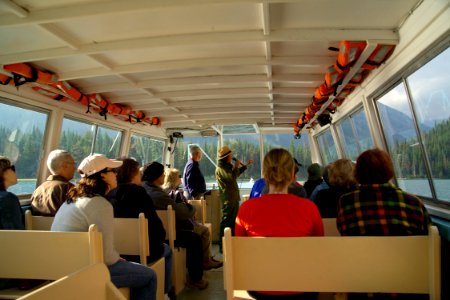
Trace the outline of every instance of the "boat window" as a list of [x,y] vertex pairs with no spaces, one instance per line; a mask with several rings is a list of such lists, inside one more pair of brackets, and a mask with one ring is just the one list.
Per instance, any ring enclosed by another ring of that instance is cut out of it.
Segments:
[[431,197],[431,190],[428,181],[424,161],[423,153],[420,148],[410,107],[408,101],[407,93],[404,84],[400,83],[377,101],[377,105],[389,152],[394,164],[395,173],[399,187],[406,191],[423,196]]
[[180,170],[181,175],[184,171],[184,168],[190,156],[190,146],[195,145],[199,146],[202,152],[202,158],[199,164],[202,173],[205,179],[207,185],[207,189],[212,189],[217,186],[215,175],[215,171],[217,162],[217,154],[218,136],[184,136],[183,138],[178,140],[175,150],[174,159],[174,167]]
[[120,152],[122,137],[122,131],[105,127],[98,126],[97,132],[95,140],[93,152],[102,154],[110,158],[117,158],[120,156]]
[[373,141],[370,132],[365,114],[363,109],[361,109],[356,112],[343,119],[337,126],[338,130],[339,137],[346,157],[352,160],[356,161],[359,154],[366,150],[373,148]]
[[229,147],[233,152],[233,156],[240,160],[242,163],[246,164],[248,160],[252,159],[254,162],[238,179],[238,184],[241,189],[251,189],[253,185],[254,180],[259,179],[261,176],[260,144],[260,134],[223,134],[223,144]]
[[[89,124],[84,122],[78,121],[68,118],[64,118],[61,133],[59,148],[69,151],[72,155],[75,161],[77,166],[80,164],[83,159],[91,153],[93,141],[95,130],[95,125]],[[78,181],[80,177],[76,171],[72,182]]]
[[321,158],[322,158],[322,162],[324,166],[338,159],[337,149],[336,148],[330,128],[329,128],[324,131],[324,132],[317,135],[317,141],[319,146]]
[[[441,200],[450,201],[450,191],[449,187],[450,171],[450,161],[449,163],[450,152],[449,148],[450,142],[450,87],[449,83],[450,79],[449,71],[450,67],[450,47],[408,77],[406,79],[418,124],[419,130],[424,147],[430,166],[432,179],[437,198]],[[417,164],[417,169],[421,166]]]
[[163,141],[155,139],[145,136],[136,134],[132,134],[131,139],[129,152],[128,156],[136,159],[140,164],[142,166],[152,161],[157,161],[163,164],[164,143]]
[[312,164],[311,157],[311,153],[309,141],[307,134],[302,134],[300,139],[292,139],[292,133],[280,133],[278,134],[263,134],[264,148],[264,155],[272,149],[277,148],[284,148],[288,150],[303,166],[299,168],[299,172],[297,174],[297,180],[301,181],[303,182],[307,180],[307,167]]
[[16,185],[10,187],[8,190],[18,195],[31,194],[36,187],[37,177],[41,161],[45,163],[42,159],[43,151],[44,136],[48,117],[48,113],[42,110],[38,111],[31,108],[15,106],[2,101],[0,104],[0,110],[2,113],[2,121],[0,127],[0,155],[5,156],[15,165],[18,182]]

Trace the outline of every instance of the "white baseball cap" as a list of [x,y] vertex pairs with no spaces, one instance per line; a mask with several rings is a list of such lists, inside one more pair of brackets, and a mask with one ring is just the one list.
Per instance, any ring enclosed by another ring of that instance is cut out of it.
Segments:
[[107,168],[116,168],[120,167],[123,163],[122,161],[114,160],[108,158],[100,154],[93,154],[83,159],[78,168],[79,174],[80,172],[81,177],[86,177],[90,176]]

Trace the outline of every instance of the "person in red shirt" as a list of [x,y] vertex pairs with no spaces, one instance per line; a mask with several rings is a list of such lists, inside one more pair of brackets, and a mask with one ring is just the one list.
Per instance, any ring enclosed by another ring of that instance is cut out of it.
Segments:
[[[269,187],[269,193],[257,198],[250,199],[244,202],[239,209],[235,225],[235,236],[291,237],[308,236],[323,236],[324,232],[322,220],[317,206],[311,201],[288,193],[288,186],[292,182],[294,175],[294,161],[290,153],[284,149],[273,149],[265,156],[263,164],[263,176]],[[256,299],[277,299],[281,298],[292,299],[316,299],[318,293],[279,292],[257,291],[249,291],[249,294]]]

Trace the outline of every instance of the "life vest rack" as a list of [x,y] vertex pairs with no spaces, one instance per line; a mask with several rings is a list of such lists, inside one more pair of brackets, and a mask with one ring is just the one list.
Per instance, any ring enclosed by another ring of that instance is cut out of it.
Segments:
[[294,125],[294,138],[300,138],[300,134],[304,127],[311,128],[318,124],[317,119],[326,109],[328,113],[334,113],[338,107],[342,105],[346,98],[352,93],[356,86],[360,85],[367,77],[371,71],[377,68],[388,59],[395,49],[396,44],[377,44],[366,41],[350,41],[342,40],[339,45],[339,50],[336,62],[332,66],[328,67],[323,83],[316,89],[311,102]]
[[[30,64],[24,63],[16,63],[2,66],[6,74],[0,73],[0,85],[13,85],[17,87],[29,83],[33,83],[32,90],[40,94],[57,101],[64,102],[70,100],[78,102],[87,107],[86,113],[91,113],[91,108],[106,119],[108,114],[115,116],[132,124],[140,124],[144,125],[157,126],[161,124],[160,118],[154,116],[150,117],[146,116],[144,112],[134,110],[129,106],[109,102],[109,101],[99,94],[95,94],[85,95],[67,81],[58,81],[56,74],[38,68]],[[10,74],[11,76],[5,75]]]

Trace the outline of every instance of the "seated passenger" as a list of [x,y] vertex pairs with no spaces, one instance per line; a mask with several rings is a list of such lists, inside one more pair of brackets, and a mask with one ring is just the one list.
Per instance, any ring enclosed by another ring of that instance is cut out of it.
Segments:
[[[305,189],[297,180],[297,174],[301,165],[301,163],[300,165],[294,157],[294,177],[291,183],[288,187],[288,193],[303,198],[307,198],[307,194]],[[267,194],[269,191],[269,187],[266,185],[263,190],[262,194]]]
[[24,229],[23,214],[18,197],[14,194],[6,190],[11,186],[17,184],[17,177],[15,167],[8,158],[0,155],[0,230],[20,230]]
[[[6,190],[17,183],[17,178],[15,170],[15,166],[11,164],[10,160],[4,156],[0,156],[0,230],[24,230],[23,215],[18,197],[14,194]],[[4,289],[13,287],[19,284],[17,280],[9,279],[0,279],[0,289]]]
[[332,163],[329,169],[329,188],[321,190],[317,194],[315,202],[319,209],[322,218],[336,218],[337,214],[337,209],[339,198],[343,195],[352,191],[355,190],[357,182],[354,177],[354,163],[348,159],[339,159]]
[[[210,248],[210,244],[211,240],[210,233],[207,227],[197,222],[194,214],[194,217],[190,219],[180,222],[179,227],[182,230],[192,230],[201,237],[202,241],[203,249],[203,266],[204,270],[209,270],[214,268],[218,268],[222,267],[223,263],[212,258]],[[171,169],[166,171],[164,183],[162,187],[167,194],[177,203],[181,203],[186,205],[190,205],[189,204],[184,196],[182,191],[178,189],[181,184],[180,172],[176,169]]]
[[47,166],[51,174],[33,193],[31,197],[31,206],[33,215],[54,216],[59,208],[67,198],[67,191],[74,185],[69,181],[73,178],[76,167],[75,166],[75,162],[72,156],[69,152],[62,150],[54,150],[50,152],[47,161]]
[[249,199],[256,198],[261,196],[264,189],[266,185],[264,178],[259,178],[261,179],[256,180],[253,185],[251,191],[249,195]]
[[340,234],[344,236],[381,236],[422,235],[428,234],[428,227],[430,223],[429,217],[426,209],[422,201],[417,197],[403,191],[389,182],[394,177],[394,172],[393,165],[388,153],[379,149],[373,149],[363,152],[357,159],[355,170],[355,176],[360,185],[358,189],[341,197],[338,204],[337,225]]
[[169,204],[171,205],[175,212],[177,221],[177,238],[175,242],[176,246],[186,248],[186,261],[189,277],[187,285],[201,289],[205,289],[208,285],[208,281],[202,279],[203,275],[203,250],[202,241],[199,235],[190,230],[181,229],[179,224],[188,222],[195,215],[195,209],[191,204],[177,203],[161,188],[164,182],[164,166],[158,162],[155,161],[145,165],[142,180],[144,181],[143,186],[148,194],[151,198],[157,210],[166,210]]
[[99,230],[102,234],[103,242],[104,260],[110,272],[111,280],[118,288],[127,287],[131,288],[130,299],[156,299],[156,292],[157,280],[155,272],[151,269],[147,267],[133,262],[129,262],[120,257],[114,246],[113,239],[114,222],[113,209],[112,205],[105,199],[105,195],[117,186],[117,181],[115,171],[116,168],[121,166],[123,162],[111,160],[99,154],[95,154],[87,157],[79,165],[78,170],[82,177],[78,183],[69,190],[68,199],[60,208],[56,214],[51,229],[53,231],[74,231],[81,232],[88,231],[90,224],[96,224]]
[[[164,243],[166,234],[165,230],[162,223],[157,214],[152,200],[141,185],[141,176],[139,168],[139,164],[136,160],[129,158],[124,158],[120,160],[124,163],[117,170],[117,175],[118,187],[109,192],[107,197],[113,206],[114,212],[114,217],[119,218],[138,218],[140,213],[143,212],[148,221],[148,229],[150,253],[147,261],[153,262],[164,256],[165,260],[165,294],[169,294],[171,287],[172,261],[172,253],[170,247]],[[140,262],[140,256],[123,256],[130,261]]]
[[323,182],[322,175],[323,172],[321,167],[318,163],[314,163],[309,166],[307,170],[308,174],[308,178],[306,182],[304,183],[304,187],[306,190],[308,199],[310,197],[312,193],[316,186]]
[[[293,180],[288,189],[289,194],[293,194],[298,196],[301,197],[306,197],[306,191],[302,185],[298,182],[296,177],[299,170],[299,167],[302,166],[294,157],[295,169],[295,175]],[[256,181],[255,182],[250,193],[249,198],[249,199],[258,197],[262,195],[263,194],[267,194],[268,192],[268,187],[265,182],[264,178],[261,178]]]
[[[288,194],[288,187],[294,177],[294,162],[289,152],[283,149],[273,149],[264,157],[263,168],[263,174],[265,179],[269,186],[269,193],[258,198],[246,200],[241,206],[238,213],[235,226],[235,236],[242,236],[294,237],[307,236],[324,236],[324,231],[323,224],[318,210],[315,204],[311,201],[305,198],[301,198],[294,195]],[[278,299],[282,298],[297,299],[315,299],[318,293],[278,292],[272,292],[264,291],[254,292],[250,291],[249,294],[257,299]]]
[[324,169],[322,174],[323,180],[320,184],[315,187],[309,198],[311,200],[314,202],[315,202],[317,195],[318,192],[322,190],[330,188],[329,187],[329,170],[331,166],[331,164],[328,164]]

